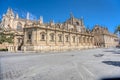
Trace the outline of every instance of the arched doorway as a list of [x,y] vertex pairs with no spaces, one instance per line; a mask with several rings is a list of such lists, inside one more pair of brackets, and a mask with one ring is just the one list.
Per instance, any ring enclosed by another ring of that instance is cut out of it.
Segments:
[[21,48],[23,44],[23,38],[20,37],[16,39],[18,39],[18,50],[21,50]]

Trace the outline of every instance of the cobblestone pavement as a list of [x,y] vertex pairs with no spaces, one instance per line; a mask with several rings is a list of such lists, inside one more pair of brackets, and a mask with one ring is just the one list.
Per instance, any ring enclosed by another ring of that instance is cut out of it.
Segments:
[[[32,52],[26,53],[28,52],[24,53],[20,52],[16,53],[0,52],[0,80],[94,80],[99,79],[103,77],[115,76],[119,76],[120,72],[120,67],[110,64],[112,65],[109,65],[102,62],[105,61],[120,61],[120,58],[119,49],[111,48],[107,49],[95,49],[76,51],[61,52],[47,53],[30,53]],[[120,64],[116,64],[119,65],[120,65]]]

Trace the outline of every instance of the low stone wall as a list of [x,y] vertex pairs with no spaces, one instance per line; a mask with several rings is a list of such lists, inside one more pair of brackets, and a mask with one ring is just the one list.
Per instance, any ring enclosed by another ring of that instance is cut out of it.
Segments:
[[88,49],[95,48],[95,47],[91,45],[92,46],[22,46],[22,51],[30,51],[43,52],[57,51],[64,51],[75,50]]
[[0,49],[7,49],[7,46],[4,44],[0,44]]
[[8,45],[7,48],[8,48],[8,52],[17,52],[18,50],[18,46],[16,45]]

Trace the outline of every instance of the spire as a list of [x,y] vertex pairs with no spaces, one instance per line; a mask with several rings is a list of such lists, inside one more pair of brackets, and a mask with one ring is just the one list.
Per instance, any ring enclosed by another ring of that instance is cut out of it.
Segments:
[[30,19],[30,15],[28,11],[27,14],[26,19],[29,20]]
[[81,20],[81,26],[84,26],[84,20],[82,15]]
[[71,11],[70,16],[71,23],[72,25],[74,21],[74,17]]
[[54,20],[50,20],[50,25],[54,25]]
[[54,20],[50,20],[50,23],[54,23]]
[[18,13],[17,15],[16,13],[16,19],[20,18],[19,17]]
[[74,18],[74,16],[72,12],[70,14],[70,18]]
[[14,14],[12,9],[10,8],[8,8],[6,15],[12,17],[10,16],[14,17]]
[[41,25],[43,22],[43,16],[40,16],[40,21],[39,19]]

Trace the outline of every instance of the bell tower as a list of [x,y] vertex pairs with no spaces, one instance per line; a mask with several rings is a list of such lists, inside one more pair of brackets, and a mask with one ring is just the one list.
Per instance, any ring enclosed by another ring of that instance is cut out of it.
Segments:
[[12,29],[13,25],[13,21],[15,17],[13,10],[10,8],[9,7],[6,13],[7,14],[3,14],[2,21],[3,28],[6,30]]

